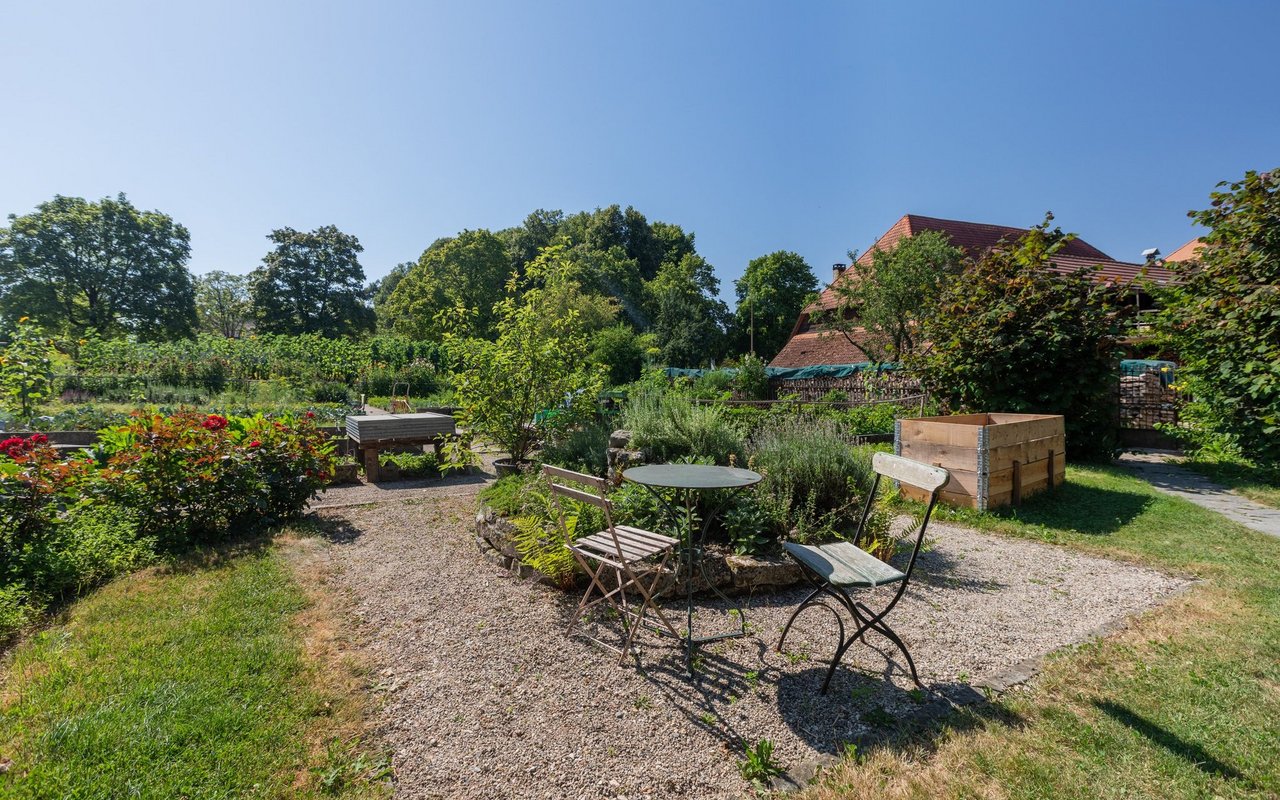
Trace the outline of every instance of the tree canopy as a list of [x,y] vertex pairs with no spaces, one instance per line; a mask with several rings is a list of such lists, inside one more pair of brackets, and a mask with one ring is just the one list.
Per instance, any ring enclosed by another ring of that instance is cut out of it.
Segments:
[[357,238],[330,225],[308,232],[301,232],[287,227],[272,231],[267,238],[276,245],[263,259],[263,265],[252,273],[250,294],[253,313],[258,330],[267,333],[297,334],[316,333],[330,338],[368,331],[373,328],[373,312],[367,301],[364,273],[357,256],[363,249]]
[[710,265],[700,256],[690,253],[675,263],[665,263],[656,277],[648,286],[654,313],[652,329],[660,352],[659,361],[672,366],[683,367],[706,366],[711,360],[721,357],[724,351],[724,334],[729,313],[724,303],[717,298],[718,282]]
[[199,326],[202,331],[218,334],[228,338],[239,338],[246,331],[251,315],[251,304],[249,292],[250,281],[248,276],[214,270],[197,278],[195,282],[195,302]]
[[936,312],[927,316],[923,335],[932,343],[927,352],[911,352],[906,360],[928,390],[954,412],[1020,412],[1065,414],[1069,453],[1080,458],[1108,458],[1114,445],[1116,419],[1114,399],[1118,354],[1117,335],[1123,311],[1117,290],[1096,278],[1096,268],[1084,268],[1066,276],[1048,270],[1052,257],[1072,237],[1049,225],[1052,215],[1018,241],[990,251],[942,287]]
[[494,305],[504,297],[504,287],[511,273],[508,255],[503,239],[488,230],[464,230],[455,237],[434,242],[397,283],[386,300],[378,308],[383,329],[422,339],[440,339],[447,328],[441,314],[460,306],[470,311],[469,324],[474,326],[472,335],[490,339],[497,335]]
[[28,315],[50,329],[75,335],[92,329],[104,336],[131,334],[147,339],[189,337],[195,322],[193,282],[186,266],[190,253],[188,230],[160,211],[138,211],[123,194],[95,202],[58,195],[24,216],[9,215],[9,227],[0,228],[0,315],[11,322]]
[[942,232],[925,231],[900,240],[893,248],[872,250],[871,264],[859,264],[855,258],[850,274],[832,287],[838,301],[836,308],[827,314],[829,324],[849,337],[857,329],[856,344],[875,362],[899,361],[915,353],[923,341],[919,333],[928,327],[929,318],[938,307],[938,300],[948,281],[961,272],[965,259],[962,251],[951,245],[949,237]]
[[743,277],[735,281],[737,306],[734,317],[734,339],[739,352],[749,352],[754,339],[754,352],[767,361],[779,352],[786,342],[798,316],[812,299],[818,286],[817,280],[808,264],[796,252],[778,251],[750,261]]
[[1247,172],[1241,181],[1220,184],[1227,189],[1212,193],[1210,208],[1189,215],[1208,230],[1195,261],[1169,264],[1182,280],[1163,291],[1159,329],[1181,364],[1177,382],[1193,400],[1184,416],[1207,432],[1222,436],[1246,458],[1272,463],[1280,462],[1280,168],[1267,172]]

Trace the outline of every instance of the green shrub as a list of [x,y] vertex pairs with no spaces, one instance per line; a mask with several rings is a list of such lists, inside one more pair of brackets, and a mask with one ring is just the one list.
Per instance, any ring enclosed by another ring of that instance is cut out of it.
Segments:
[[15,583],[11,584],[0,584],[0,643],[5,641],[27,623],[30,617],[31,610],[27,602],[27,596],[21,585]]
[[735,381],[734,374],[724,369],[717,369],[708,371],[692,381],[689,387],[690,394],[696,399],[713,400],[722,400],[727,399],[731,396]]
[[622,425],[631,432],[633,445],[644,451],[650,461],[670,462],[683,457],[695,456],[706,457],[718,464],[728,464],[732,458],[741,462],[743,454],[743,436],[721,405],[695,405],[689,398],[675,392],[646,391],[632,396],[623,410]]
[[1049,269],[1056,254],[1072,237],[1049,227],[1051,215],[1015,243],[988,251],[943,288],[936,312],[927,318],[921,337],[933,344],[927,352],[910,352],[905,361],[924,387],[954,412],[1009,412],[1065,415],[1067,450],[1073,459],[1110,459],[1116,442],[1117,419],[1115,397],[1119,330],[1131,308],[1121,302],[1121,293],[1099,277],[1096,266],[1061,275]]
[[606,452],[613,425],[609,420],[595,419],[563,431],[557,431],[554,438],[544,444],[541,453],[541,461],[563,468],[603,477],[607,470]]
[[492,508],[497,514],[507,517],[513,517],[522,513],[530,499],[529,492],[540,491],[545,496],[545,486],[540,486],[540,480],[537,474],[520,473],[515,475],[501,477],[481,490],[478,495],[479,502]]
[[433,478],[440,477],[441,473],[439,462],[433,451],[424,453],[399,453],[383,454],[380,459],[383,464],[396,464],[403,478]]
[[870,488],[874,476],[869,449],[850,447],[835,421],[818,417],[795,415],[775,419],[756,433],[750,443],[750,466],[764,476],[755,491],[780,532],[806,540],[836,535],[857,519],[860,500]]
[[734,380],[734,387],[737,393],[747,400],[768,400],[769,388],[765,359],[749,354],[742,357],[739,364],[738,372]]
[[81,503],[61,517],[21,552],[19,570],[26,584],[45,596],[62,597],[73,595],[144,565],[152,560],[154,542],[138,538],[136,515],[117,507]]
[[309,392],[312,401],[320,403],[347,403],[350,398],[350,392],[347,386],[343,383],[332,381],[322,381],[311,384]]
[[1177,383],[1192,401],[1182,416],[1184,439],[1199,450],[1210,444],[1220,450],[1233,450],[1260,463],[1280,464],[1280,277],[1280,168],[1262,172],[1248,171],[1243,178],[1212,194],[1210,208],[1189,215],[1208,231],[1194,260],[1169,265],[1180,278],[1161,291],[1163,310],[1158,318],[1164,345],[1176,353],[1181,363]]

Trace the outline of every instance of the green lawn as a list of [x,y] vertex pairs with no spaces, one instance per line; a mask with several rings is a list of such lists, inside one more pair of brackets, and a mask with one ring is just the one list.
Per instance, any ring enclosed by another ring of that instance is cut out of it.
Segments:
[[65,619],[15,648],[0,681],[0,758],[13,761],[0,777],[0,798],[227,798],[385,795],[386,761],[361,752],[357,738],[361,701],[350,689],[351,669],[327,661],[313,641],[317,612],[276,545],[232,555],[208,555],[204,562],[162,572],[148,571],[114,582],[72,606]]
[[941,515],[1006,535],[1030,538],[1195,575],[1204,583],[1109,639],[1075,648],[1051,659],[1028,691],[1009,692],[990,705],[961,712],[942,726],[911,734],[835,769],[809,797],[1005,797],[1036,798],[1150,797],[1167,798],[1280,796],[1280,543],[1198,507],[1157,493],[1121,469],[1071,468],[1068,483],[1055,496],[1032,499],[1021,511],[996,515],[946,511]]
[[1199,460],[1191,459],[1181,463],[1188,467],[1256,502],[1280,509],[1280,468],[1262,468],[1236,462]]

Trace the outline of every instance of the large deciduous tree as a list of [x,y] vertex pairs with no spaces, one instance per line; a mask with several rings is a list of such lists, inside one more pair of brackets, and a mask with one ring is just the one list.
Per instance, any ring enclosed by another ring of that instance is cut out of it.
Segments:
[[752,260],[748,265],[743,277],[735,281],[737,300],[734,322],[735,343],[741,353],[750,350],[754,340],[754,352],[767,361],[777,354],[787,340],[798,316],[810,301],[819,284],[810,267],[796,252],[778,251]]
[[660,353],[660,361],[671,366],[686,367],[704,366],[723,355],[726,322],[729,315],[727,307],[717,298],[718,282],[710,265],[700,255],[688,254],[676,263],[665,263],[648,287],[654,312],[652,328]]
[[250,283],[249,276],[214,270],[197,278],[195,282],[195,301],[200,330],[221,335],[227,338],[240,338],[244,333],[251,318]]
[[855,260],[850,272],[833,286],[838,305],[826,315],[831,326],[846,335],[873,360],[879,362],[900,361],[914,354],[924,342],[920,333],[928,327],[929,318],[938,306],[938,299],[949,280],[963,270],[964,253],[952,245],[946,233],[927,231],[902,239],[892,248],[872,250],[871,264],[860,264]]
[[927,317],[923,334],[932,344],[926,352],[909,353],[907,362],[931,394],[955,412],[1014,412],[1064,414],[1070,455],[1075,458],[1108,458],[1115,444],[1118,333],[1123,321],[1119,290],[1098,279],[1096,269],[1085,268],[1065,276],[1048,270],[1054,255],[1071,237],[1048,227],[1051,216],[1020,239],[992,250],[949,282],[941,291],[936,311]]
[[1242,180],[1223,185],[1227,190],[1212,193],[1210,208],[1189,215],[1209,230],[1194,261],[1169,265],[1182,279],[1163,293],[1159,329],[1181,364],[1176,382],[1194,398],[1183,417],[1206,433],[1222,436],[1245,457],[1266,463],[1280,463],[1280,168],[1265,172],[1248,171]]
[[373,326],[373,312],[368,303],[364,273],[357,256],[363,249],[357,238],[330,225],[308,232],[301,232],[288,227],[276,230],[267,237],[276,247],[263,258],[263,265],[251,274],[251,298],[253,313],[258,329],[265,333],[299,334],[314,333],[332,338],[370,330]]
[[482,229],[463,231],[453,238],[439,240],[424,252],[416,264],[403,277],[379,309],[380,324],[384,329],[422,339],[439,340],[449,328],[443,315],[460,306],[471,312],[468,318],[474,335],[483,338],[496,337],[494,305],[503,298],[503,290],[509,276],[510,264],[504,241],[492,232]]
[[9,215],[9,227],[0,228],[0,315],[12,321],[24,315],[37,319],[46,327],[75,335],[92,329],[105,337],[126,332],[148,339],[190,336],[195,320],[193,281],[186,267],[190,252],[188,230],[160,211],[140,211],[122,194],[93,203],[77,197],[55,196],[53,200],[40,204],[34,213],[21,216]]

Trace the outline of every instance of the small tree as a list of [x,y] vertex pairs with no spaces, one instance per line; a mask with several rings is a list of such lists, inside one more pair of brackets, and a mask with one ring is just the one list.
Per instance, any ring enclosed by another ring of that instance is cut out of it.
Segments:
[[1118,357],[1116,336],[1122,311],[1116,290],[1097,278],[1096,269],[1085,268],[1064,276],[1048,271],[1053,255],[1072,238],[1057,229],[1049,230],[1050,214],[1044,223],[1031,229],[1022,239],[990,251],[947,285],[922,334],[932,345],[927,353],[911,355],[906,361],[929,391],[953,411],[986,411],[1064,414],[1070,453],[1081,458],[1108,458],[1114,446],[1116,420],[1114,397]]
[[828,324],[840,331],[873,360],[879,362],[899,361],[913,354],[924,341],[920,335],[937,307],[939,297],[950,279],[961,272],[964,262],[964,253],[950,244],[949,236],[941,232],[925,231],[901,240],[893,249],[874,249],[870,265],[858,265],[856,258],[849,275],[832,287],[838,301],[836,308],[826,315]]
[[47,399],[51,391],[52,355],[53,349],[43,331],[26,317],[18,319],[10,344],[0,353],[0,393],[7,408],[25,417],[32,415],[40,402]]
[[1280,168],[1267,172],[1247,172],[1243,180],[1228,185],[1227,191],[1211,193],[1211,208],[1188,215],[1210,230],[1195,261],[1168,265],[1183,279],[1163,292],[1159,328],[1167,345],[1180,361],[1178,384],[1194,398],[1183,418],[1194,419],[1203,432],[1221,437],[1252,459],[1271,463],[1280,462]]
[[[462,421],[472,433],[500,445],[516,462],[524,461],[548,426],[569,424],[588,414],[603,386],[603,369],[589,362],[589,341],[578,310],[571,306],[562,316],[549,317],[547,305],[563,301],[563,291],[577,291],[571,282],[566,286],[564,246],[554,245],[544,249],[520,277],[513,275],[506,284],[506,297],[493,306],[499,334],[496,341],[462,337],[455,332],[446,333],[446,342],[460,366],[454,376],[455,394],[462,411]],[[465,330],[472,312],[459,307],[453,311],[452,331]]]

